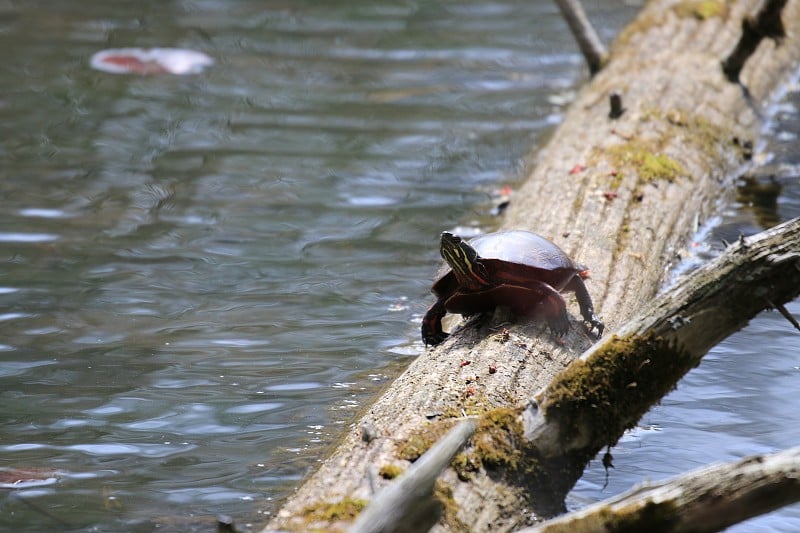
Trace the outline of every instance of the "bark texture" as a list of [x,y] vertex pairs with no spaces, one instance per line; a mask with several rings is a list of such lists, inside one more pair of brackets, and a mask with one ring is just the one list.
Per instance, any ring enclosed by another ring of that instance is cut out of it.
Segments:
[[[772,40],[763,40],[738,77],[750,92],[727,80],[720,65],[740,39],[743,18],[756,13],[759,3],[753,0],[712,3],[718,8],[710,13],[696,6],[709,4],[660,0],[649,3],[613,45],[608,63],[580,93],[546,147],[539,154],[536,167],[513,199],[502,227],[528,229],[548,237],[593,272],[587,286],[610,333],[654,297],[665,272],[692,233],[732,191],[732,181],[745,167],[772,100],[797,67],[800,56],[800,0],[789,0],[782,15],[788,36],[778,48]],[[550,485],[563,478],[563,486],[550,495],[530,496],[542,478],[526,474],[512,445],[519,428],[504,409],[522,403],[542,389],[593,341],[581,324],[574,299],[568,301],[573,326],[565,339],[555,340],[547,332],[547,325],[534,321],[521,321],[504,329],[493,319],[464,326],[437,348],[426,350],[367,411],[363,420],[377,427],[377,438],[365,442],[356,427],[276,515],[266,530],[307,530],[309,517],[330,517],[323,529],[342,527],[352,519],[340,509],[359,506],[372,497],[371,478],[380,486],[388,482],[376,474],[391,467],[407,468],[414,457],[449,427],[446,420],[463,415],[482,415],[472,447],[481,452],[461,457],[456,469],[447,469],[441,479],[447,486],[443,517],[437,530],[503,531],[513,529],[560,510],[560,499],[582,471],[550,472]],[[626,111],[618,119],[609,119],[609,95],[619,93]]]

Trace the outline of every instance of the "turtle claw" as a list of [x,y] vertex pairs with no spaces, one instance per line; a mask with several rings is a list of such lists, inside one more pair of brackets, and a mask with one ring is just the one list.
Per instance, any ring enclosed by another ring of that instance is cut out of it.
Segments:
[[593,334],[595,329],[597,329],[597,339],[601,338],[605,329],[605,326],[593,312],[590,317],[587,321],[590,325],[589,330],[590,334]]
[[448,333],[442,331],[434,333],[435,332],[428,333],[423,335],[422,339],[425,346],[435,346],[443,342],[449,335]]
[[552,334],[556,337],[559,338],[563,337],[569,330],[569,321],[565,314],[564,316],[558,316],[552,317],[548,319],[548,324]]

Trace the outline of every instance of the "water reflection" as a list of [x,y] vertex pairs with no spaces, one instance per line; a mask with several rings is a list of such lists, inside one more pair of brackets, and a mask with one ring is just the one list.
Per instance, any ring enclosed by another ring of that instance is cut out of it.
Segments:
[[[58,484],[16,492],[0,522],[6,528],[41,530],[70,527],[114,530],[158,526],[182,530],[194,527],[180,517],[229,513],[240,523],[259,519],[315,464],[322,449],[346,428],[357,408],[418,351],[418,320],[438,258],[434,245],[439,230],[456,224],[485,225],[492,190],[515,176],[522,156],[562,111],[546,99],[555,92],[568,92],[582,75],[579,58],[549,3],[421,3],[211,2],[198,4],[65,2],[0,5],[0,47],[10,52],[5,75],[0,77],[0,150],[5,162],[0,174],[0,253],[4,259],[0,293],[0,385],[3,467],[42,466],[57,470]],[[90,69],[89,58],[99,49],[166,46],[202,50],[215,58],[214,67],[195,77],[105,75]],[[630,12],[599,13],[610,33]]]

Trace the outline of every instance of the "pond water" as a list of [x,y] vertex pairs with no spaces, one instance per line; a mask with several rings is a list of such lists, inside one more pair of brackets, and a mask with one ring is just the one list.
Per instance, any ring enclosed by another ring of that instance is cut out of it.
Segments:
[[[0,76],[0,445],[0,529],[207,530],[218,513],[231,514],[240,526],[258,528],[352,420],[355,413],[420,352],[419,319],[429,301],[429,280],[438,264],[437,235],[445,228],[473,231],[495,225],[491,212],[496,192],[520,179],[527,150],[542,143],[585,76],[584,63],[551,2],[314,1],[31,2],[0,2],[0,46],[6,58]],[[602,469],[593,464],[570,498],[571,506],[602,499],[645,477],[658,478],[693,466],[797,444],[800,401],[790,394],[798,378],[797,337],[774,312],[724,343],[615,449],[617,467],[604,490]],[[196,76],[126,76],[93,71],[88,60],[98,50],[128,46],[192,48],[210,54],[216,65]],[[587,6],[606,43],[639,8],[602,1]],[[744,202],[731,208],[708,239],[710,243],[761,227]],[[799,214],[797,174],[782,174],[777,205],[780,219]],[[790,508],[753,522],[769,529],[800,528],[800,513]],[[783,110],[788,127],[800,127],[790,99]],[[27,469],[31,482],[8,484],[15,469]],[[778,129],[791,159],[792,134]]]

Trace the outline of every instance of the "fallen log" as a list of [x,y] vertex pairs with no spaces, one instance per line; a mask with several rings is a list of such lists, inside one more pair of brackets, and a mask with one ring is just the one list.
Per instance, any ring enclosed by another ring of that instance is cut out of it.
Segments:
[[[690,234],[732,193],[733,178],[746,168],[770,103],[800,61],[800,41],[786,38],[779,48],[773,40],[763,40],[745,63],[738,77],[748,94],[726,77],[721,66],[740,38],[743,19],[756,13],[759,4],[751,0],[711,3],[717,10],[699,10],[691,4],[661,0],[651,2],[615,42],[606,65],[577,97],[508,210],[503,227],[533,230],[558,243],[570,256],[590,266],[593,278],[589,286],[598,313],[612,331],[651,301],[667,269]],[[521,321],[505,329],[494,321],[478,321],[461,328],[444,343],[423,353],[365,414],[358,427],[367,421],[377,429],[377,438],[365,442],[355,428],[309,480],[286,503],[266,529],[305,529],[310,517],[328,516],[327,529],[346,523],[373,496],[370,471],[404,469],[446,431],[460,415],[480,415],[483,430],[473,438],[472,445],[480,454],[465,456],[439,480],[449,487],[439,530],[510,530],[562,510],[564,494],[578,477],[584,465],[559,470],[556,461],[539,469],[516,446],[515,436],[522,431],[518,409],[513,408],[547,387],[551,380],[591,344],[592,339],[577,321],[563,340],[553,339],[540,322]],[[800,32],[800,2],[787,2],[783,18],[788,36]],[[609,96],[620,94],[625,112],[609,118]],[[544,496],[532,484],[558,488]],[[377,489],[391,482],[379,477]]]
[[615,531],[641,531],[713,533],[745,520],[800,501],[800,448],[793,448],[777,453],[752,456],[736,462],[708,466],[665,481],[644,483],[625,493],[575,512],[517,532],[522,533],[603,533]]

